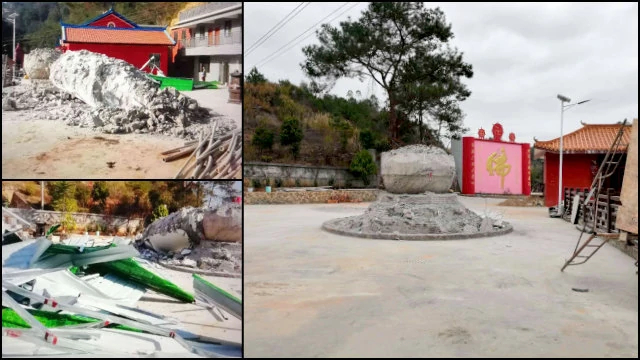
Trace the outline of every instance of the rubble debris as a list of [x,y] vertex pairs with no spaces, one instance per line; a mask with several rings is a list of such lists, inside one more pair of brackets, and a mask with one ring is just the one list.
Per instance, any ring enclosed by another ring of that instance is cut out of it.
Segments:
[[10,98],[7,98],[3,97],[2,102],[2,110],[7,111],[12,111],[17,110],[17,106],[15,100]]
[[[136,304],[147,289],[160,293],[187,303],[195,303],[195,297],[168,280],[156,274],[141,261],[132,258],[138,253],[127,239],[113,238],[107,246],[88,246],[95,242],[86,237],[70,239],[67,244],[54,244],[44,237],[3,246],[2,256],[3,264],[3,357],[43,354],[64,357],[80,353],[124,357],[150,356],[211,357],[241,357],[241,344],[196,334],[180,329],[181,323],[167,316],[138,308]],[[190,249],[185,249],[179,252],[189,255],[195,252]],[[211,310],[211,305],[203,303],[198,306]],[[214,316],[219,322],[227,319]],[[123,344],[114,349],[113,343]],[[195,260],[191,260],[193,267],[198,264]],[[137,332],[133,338],[131,332]]]
[[156,261],[163,265],[183,267],[221,274],[227,274],[232,275],[241,274],[242,264],[242,247],[240,243],[242,235],[242,210],[240,204],[232,203],[222,203],[213,208],[197,208],[187,207],[158,220],[148,226],[143,234],[136,242],[142,258],[152,261]]
[[[3,109],[15,109],[29,112],[29,119],[52,120],[63,120],[67,125],[91,128],[110,134],[137,133],[150,133],[176,136],[188,139],[195,139],[209,124],[212,116],[208,110],[199,106],[197,101],[171,88],[160,89],[159,85],[145,74],[129,64],[121,60],[83,50],[77,52],[69,51],[58,58],[51,66],[50,80],[31,79],[22,81],[17,85],[3,89]],[[235,121],[219,117],[217,121],[216,135],[221,136],[237,128]]]
[[[203,241],[207,240],[236,242],[241,241],[242,231],[242,212],[240,204],[230,203],[222,204],[216,208],[200,208],[186,207],[167,216],[157,220],[148,226],[145,230],[141,239],[143,241],[149,239],[154,248],[157,246],[152,238],[153,235],[174,233],[181,229],[193,245],[198,245]],[[163,251],[176,251],[186,247],[183,245],[177,245],[172,249]],[[207,224],[211,223],[205,233],[205,217]]]
[[27,75],[31,79],[49,79],[50,73],[50,66],[61,56],[61,52],[55,49],[43,48],[37,48],[24,55],[24,69]]

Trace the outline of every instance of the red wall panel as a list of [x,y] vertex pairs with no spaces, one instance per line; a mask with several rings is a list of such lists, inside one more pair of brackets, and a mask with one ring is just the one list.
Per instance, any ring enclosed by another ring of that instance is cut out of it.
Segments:
[[[597,155],[593,154],[563,154],[563,180],[562,184],[563,188],[589,188],[593,180],[593,175],[591,172],[591,164],[592,160],[597,160]],[[555,153],[545,152],[544,167],[544,185],[545,205],[548,207],[556,206],[558,201],[559,156],[560,155]]]
[[[160,45],[135,45],[101,44],[77,43],[68,43],[68,50],[72,51],[87,50],[123,60],[128,62],[137,68],[139,68],[147,62],[151,54],[160,54],[160,68],[165,74],[168,74],[169,48],[168,46]],[[149,72],[148,67],[144,71]]]
[[463,160],[463,173],[462,188],[461,192],[464,194],[475,194],[475,162],[474,164],[475,152],[474,147],[475,139],[472,137],[463,137],[463,152],[462,156]]
[[111,14],[101,19],[95,21],[89,24],[89,26],[102,26],[107,27],[109,22],[113,22],[116,28],[131,28],[135,27],[131,25],[113,14]]

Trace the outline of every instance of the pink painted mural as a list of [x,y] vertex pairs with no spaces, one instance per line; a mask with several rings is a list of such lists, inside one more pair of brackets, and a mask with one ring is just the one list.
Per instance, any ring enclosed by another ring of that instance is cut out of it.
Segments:
[[522,147],[520,144],[512,144],[504,142],[488,141],[476,141],[474,145],[474,163],[475,193],[496,194],[523,194]]

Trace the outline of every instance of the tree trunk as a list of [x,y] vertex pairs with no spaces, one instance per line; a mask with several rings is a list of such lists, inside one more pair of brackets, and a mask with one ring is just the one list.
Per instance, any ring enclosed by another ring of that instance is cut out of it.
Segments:
[[393,141],[397,141],[397,129],[398,131],[397,122],[397,118],[396,109],[397,103],[393,92],[389,91],[388,92],[390,106],[389,113],[389,132],[390,136]]

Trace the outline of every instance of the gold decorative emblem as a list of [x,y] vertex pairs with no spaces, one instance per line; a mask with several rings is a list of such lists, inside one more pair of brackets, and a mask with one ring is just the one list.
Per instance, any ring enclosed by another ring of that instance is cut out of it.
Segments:
[[490,176],[496,175],[501,177],[501,189],[504,189],[504,179],[509,173],[511,169],[511,165],[507,164],[508,159],[504,148],[500,149],[500,150],[493,153],[487,158],[486,168]]

